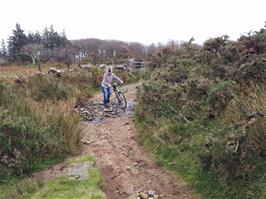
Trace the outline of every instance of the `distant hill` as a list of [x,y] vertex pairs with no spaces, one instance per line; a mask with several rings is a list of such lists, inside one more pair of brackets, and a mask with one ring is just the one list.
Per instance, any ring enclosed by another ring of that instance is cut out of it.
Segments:
[[100,56],[111,57],[115,56],[120,58],[137,57],[143,57],[145,54],[145,45],[142,44],[137,42],[125,42],[117,40],[104,40],[93,38],[86,38],[88,39],[71,40],[71,42],[79,52],[82,57],[84,57],[91,54],[96,54]]

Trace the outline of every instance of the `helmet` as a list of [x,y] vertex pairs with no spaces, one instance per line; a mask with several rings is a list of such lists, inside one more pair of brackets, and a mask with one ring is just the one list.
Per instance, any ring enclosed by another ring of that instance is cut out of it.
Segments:
[[110,67],[108,67],[107,70],[107,72],[111,73],[112,72],[112,68]]

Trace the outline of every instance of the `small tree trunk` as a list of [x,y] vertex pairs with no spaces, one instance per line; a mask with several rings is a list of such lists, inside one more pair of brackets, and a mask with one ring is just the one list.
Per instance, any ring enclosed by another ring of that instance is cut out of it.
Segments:
[[41,72],[41,65],[39,61],[37,64],[39,72]]
[[35,59],[36,58],[32,57],[33,65],[36,65]]

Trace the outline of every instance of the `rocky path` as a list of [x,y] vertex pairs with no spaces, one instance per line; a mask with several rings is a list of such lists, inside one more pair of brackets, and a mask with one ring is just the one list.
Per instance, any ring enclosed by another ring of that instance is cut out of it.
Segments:
[[[159,198],[168,199],[183,199],[200,198],[191,194],[187,189],[183,181],[169,172],[160,167],[154,162],[150,156],[137,142],[137,135],[132,116],[135,102],[136,85],[129,85],[124,88],[125,93],[129,103],[129,109],[124,112],[117,112],[113,106],[107,110],[101,108],[101,103],[102,95],[98,94],[94,98],[90,99],[93,102],[89,102],[83,107],[76,108],[82,113],[82,117],[86,120],[85,126],[84,136],[82,140],[83,145],[82,150],[82,154],[88,154],[95,157],[97,166],[100,170],[105,180],[103,189],[109,199],[155,199]],[[94,107],[93,111],[90,107]],[[93,113],[93,117],[89,116]]]

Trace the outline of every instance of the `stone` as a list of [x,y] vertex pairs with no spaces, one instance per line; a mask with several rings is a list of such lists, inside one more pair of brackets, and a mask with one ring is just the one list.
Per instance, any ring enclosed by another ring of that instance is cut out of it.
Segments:
[[24,83],[25,81],[25,79],[24,78],[20,76],[16,76],[15,83],[20,84]]
[[92,162],[86,162],[82,163],[76,164],[70,167],[68,173],[69,178],[73,180],[85,180],[89,178],[89,173],[88,171],[92,168],[94,163]]
[[153,198],[155,199],[159,199],[159,195],[155,194]]
[[[81,103],[78,102],[75,106],[75,110],[76,110],[79,112],[81,117],[82,117],[83,121],[99,123],[102,119],[110,117],[112,118],[121,117],[128,117],[128,115],[132,115],[133,114],[129,113],[133,111],[133,106],[129,106],[129,107],[130,108],[125,111],[120,110],[120,108],[115,104],[117,103],[110,103],[109,107],[108,108],[104,108],[102,103],[95,101],[97,102],[87,101],[85,100]],[[126,121],[124,125],[129,125],[130,123]],[[127,129],[130,130],[131,130],[131,128]]]
[[92,66],[88,64],[86,65],[82,65],[79,67],[85,70],[89,70],[93,67]]
[[60,77],[62,73],[63,72],[59,69],[57,69],[53,67],[48,70],[48,75],[53,75],[57,77]]
[[140,199],[141,198],[142,199],[148,199],[148,195],[146,193],[142,192],[139,194]]
[[82,143],[88,145],[90,144],[90,142],[86,140],[81,140]]
[[155,191],[153,190],[149,190],[148,192],[148,196],[151,197],[153,197],[155,195]]
[[103,116],[107,117],[111,117],[113,116],[107,113]]

